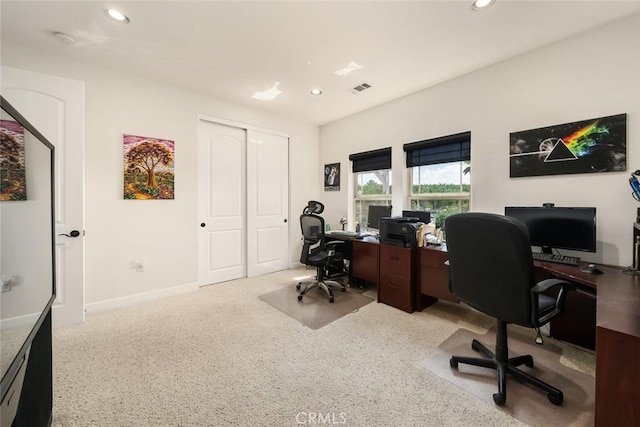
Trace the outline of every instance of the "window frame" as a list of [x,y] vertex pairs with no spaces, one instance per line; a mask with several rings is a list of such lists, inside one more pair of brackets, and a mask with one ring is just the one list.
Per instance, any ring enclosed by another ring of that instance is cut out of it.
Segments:
[[[456,201],[459,209],[464,209],[460,202],[466,201],[469,209],[471,209],[471,182],[469,182],[469,192],[462,191],[464,185],[463,178],[465,168],[471,166],[470,146],[471,132],[463,132],[456,134],[404,144],[403,148],[406,153],[407,186],[406,193],[406,200],[410,209],[415,209],[419,206],[421,201]],[[414,168],[426,167],[434,165],[457,164],[459,165],[460,171],[459,192],[436,193],[414,193]]]

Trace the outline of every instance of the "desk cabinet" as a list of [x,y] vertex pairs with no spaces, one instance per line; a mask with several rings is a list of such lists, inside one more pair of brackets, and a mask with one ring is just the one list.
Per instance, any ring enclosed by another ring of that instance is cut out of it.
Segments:
[[352,283],[361,286],[378,286],[379,272],[379,244],[365,241],[353,240],[352,242],[351,279]]
[[453,302],[459,302],[459,300],[454,294],[449,291],[449,277],[448,268],[445,264],[448,258],[447,253],[439,248],[424,247],[419,249],[419,293]]
[[411,248],[398,247],[381,244],[379,246],[379,274],[378,301],[410,313],[415,312],[415,278],[416,264],[414,260],[415,254],[415,250]]

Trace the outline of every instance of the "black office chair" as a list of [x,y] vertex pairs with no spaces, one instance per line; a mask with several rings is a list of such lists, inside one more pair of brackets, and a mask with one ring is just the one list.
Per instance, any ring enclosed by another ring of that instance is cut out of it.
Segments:
[[343,293],[346,289],[344,284],[334,280],[329,280],[330,277],[337,277],[345,274],[344,263],[344,251],[340,248],[345,243],[341,241],[333,241],[327,242],[325,238],[325,224],[324,219],[318,215],[324,211],[324,205],[316,201],[309,201],[300,217],[300,221],[303,238],[303,245],[300,262],[306,265],[316,267],[317,274],[315,280],[308,282],[301,282],[295,286],[297,290],[303,289],[298,296],[298,301],[302,301],[305,294],[314,288],[320,288],[328,295],[330,304],[334,302],[334,297],[331,287],[338,286]]
[[[467,304],[497,320],[496,350],[495,354],[477,340],[473,340],[471,348],[483,354],[486,358],[474,358],[458,356],[450,357],[450,367],[455,368],[461,363],[498,370],[498,392],[492,395],[497,406],[506,404],[506,375],[509,374],[518,380],[528,383],[546,392],[550,402],[558,406],[563,402],[563,395],[561,391],[519,369],[520,364],[533,368],[533,359],[531,355],[508,358],[507,324],[511,323],[527,327],[539,328],[561,312],[566,292],[572,288],[570,283],[557,279],[547,279],[536,284],[528,229],[521,221],[501,215],[486,213],[463,213],[450,216],[445,221],[446,238],[449,261],[450,290]],[[550,297],[546,291],[556,295]]]

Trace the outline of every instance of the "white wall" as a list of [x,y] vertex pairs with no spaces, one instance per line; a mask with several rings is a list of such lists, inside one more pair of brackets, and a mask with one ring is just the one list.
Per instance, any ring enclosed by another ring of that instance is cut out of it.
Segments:
[[[237,106],[221,100],[158,83],[52,56],[46,53],[2,42],[1,65],[85,81],[86,90],[85,155],[86,303],[89,310],[121,305],[134,300],[144,299],[151,295],[161,295],[197,282],[197,175],[196,166],[198,113],[248,124],[290,134],[290,264],[298,262],[301,247],[298,217],[308,199],[318,198],[321,176],[308,173],[319,165],[318,130],[316,126]],[[123,200],[123,162],[122,137],[123,133],[175,140],[175,200],[157,200],[147,201]],[[147,266],[144,273],[135,272],[135,260],[143,260]]]
[[[321,199],[326,205],[326,217],[333,223],[348,211],[353,195],[346,178],[351,166],[347,156],[352,153],[392,146],[393,190],[406,186],[407,177],[402,147],[404,143],[466,131],[472,132],[472,197],[471,210],[503,213],[504,205],[540,205],[544,202],[553,202],[560,206],[597,206],[597,253],[572,253],[586,260],[619,265],[631,265],[632,229],[639,203],[632,199],[628,181],[629,172],[640,168],[640,16],[636,15],[578,36],[480,70],[361,113],[321,127],[320,132],[320,164],[342,162],[343,184],[339,192],[321,192]],[[627,113],[627,172],[616,172],[509,179],[509,132],[517,131],[610,115]],[[398,190],[393,195],[394,215],[409,204]]]

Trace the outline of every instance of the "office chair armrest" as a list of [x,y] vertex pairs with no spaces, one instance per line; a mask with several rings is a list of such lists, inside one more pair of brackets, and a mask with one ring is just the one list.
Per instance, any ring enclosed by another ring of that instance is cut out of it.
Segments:
[[537,297],[537,295],[549,289],[559,286],[561,287],[556,297],[555,309],[536,320],[538,324],[542,325],[548,322],[552,318],[561,312],[567,292],[575,288],[571,283],[560,279],[552,278],[541,281],[531,288],[532,293]]
[[325,248],[328,249],[336,249],[337,246],[343,246],[345,242],[340,240],[333,240],[325,243]]

